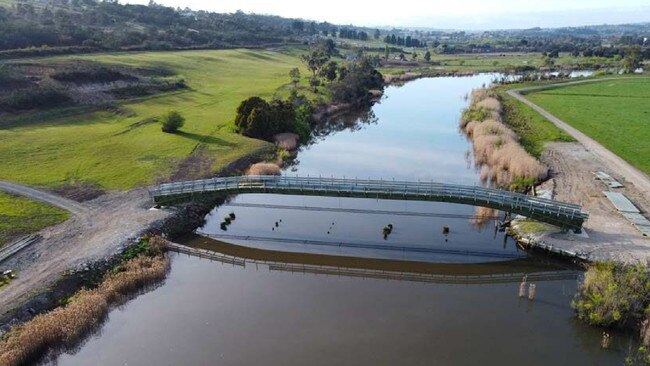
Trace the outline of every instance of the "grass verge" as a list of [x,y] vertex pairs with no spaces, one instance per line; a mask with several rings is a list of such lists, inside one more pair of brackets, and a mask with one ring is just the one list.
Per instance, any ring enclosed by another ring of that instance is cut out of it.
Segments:
[[69,217],[69,213],[49,205],[0,192],[0,248],[11,240],[40,230],[46,227],[57,224],[64,221]]
[[504,89],[496,88],[496,91],[502,104],[503,110],[502,114],[504,123],[512,129],[516,133],[519,138],[519,142],[530,155],[539,158],[543,152],[547,142],[571,142],[576,141],[571,136],[559,128],[528,106],[507,94]]

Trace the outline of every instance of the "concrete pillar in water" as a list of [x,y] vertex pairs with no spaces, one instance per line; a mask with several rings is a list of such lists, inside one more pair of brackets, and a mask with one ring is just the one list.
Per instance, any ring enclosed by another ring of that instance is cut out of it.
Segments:
[[522,298],[526,296],[526,282],[525,280],[521,282],[519,288],[519,297]]
[[530,284],[529,286],[528,295],[528,299],[532,301],[534,299],[536,292],[536,285],[534,284]]

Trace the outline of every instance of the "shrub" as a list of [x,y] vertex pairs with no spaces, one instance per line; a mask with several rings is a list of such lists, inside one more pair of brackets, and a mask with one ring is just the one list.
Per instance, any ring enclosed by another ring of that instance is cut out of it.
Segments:
[[243,101],[238,108],[235,120],[235,128],[237,132],[246,136],[271,141],[276,134],[290,132],[298,134],[303,142],[309,139],[311,132],[309,121],[311,117],[311,106],[303,104],[295,110],[293,105],[290,101],[276,100],[269,103],[258,97],[252,97]]
[[161,119],[162,131],[168,133],[173,133],[177,131],[184,125],[185,119],[178,111],[173,110],[166,113]]
[[607,327],[625,327],[629,326],[638,327],[646,315],[646,310],[650,304],[650,269],[643,265],[627,265],[608,263],[598,263],[589,268],[572,304],[579,318],[592,325]]
[[384,85],[383,76],[374,67],[371,60],[364,56],[358,61],[349,65],[345,72],[339,71],[339,81],[331,85],[333,101],[342,102],[362,105],[370,102],[369,90],[376,89],[382,90]]

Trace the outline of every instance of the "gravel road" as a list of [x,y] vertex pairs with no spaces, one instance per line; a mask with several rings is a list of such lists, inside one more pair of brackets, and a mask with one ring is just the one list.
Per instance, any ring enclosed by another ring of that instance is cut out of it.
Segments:
[[82,216],[87,214],[89,210],[82,204],[78,202],[70,200],[48,192],[21,185],[0,180],[0,191],[29,198],[38,201],[46,203],[64,210],[68,211],[77,216]]

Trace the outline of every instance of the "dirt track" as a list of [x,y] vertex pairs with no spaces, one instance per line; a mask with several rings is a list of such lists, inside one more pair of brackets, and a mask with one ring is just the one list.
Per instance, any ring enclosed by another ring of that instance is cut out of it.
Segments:
[[53,204],[57,202],[58,207],[69,209],[76,215],[65,222],[45,229],[40,232],[42,240],[23,250],[15,256],[0,265],[0,269],[15,269],[19,276],[7,286],[0,289],[0,316],[19,305],[33,295],[35,291],[45,288],[53,283],[67,270],[84,268],[88,264],[119,252],[122,246],[128,239],[136,237],[153,223],[169,216],[172,211],[150,210],[151,202],[146,190],[141,189],[128,192],[110,193],[83,204],[76,203],[72,204],[66,200],[51,194],[37,191],[39,195],[34,195],[32,191],[23,189],[18,193]]
[[64,198],[51,193],[39,190],[29,187],[0,180],[0,191],[2,191],[16,195],[23,196],[38,201],[50,204],[61,209],[68,211],[78,216],[82,216],[88,213],[88,208],[81,203]]

